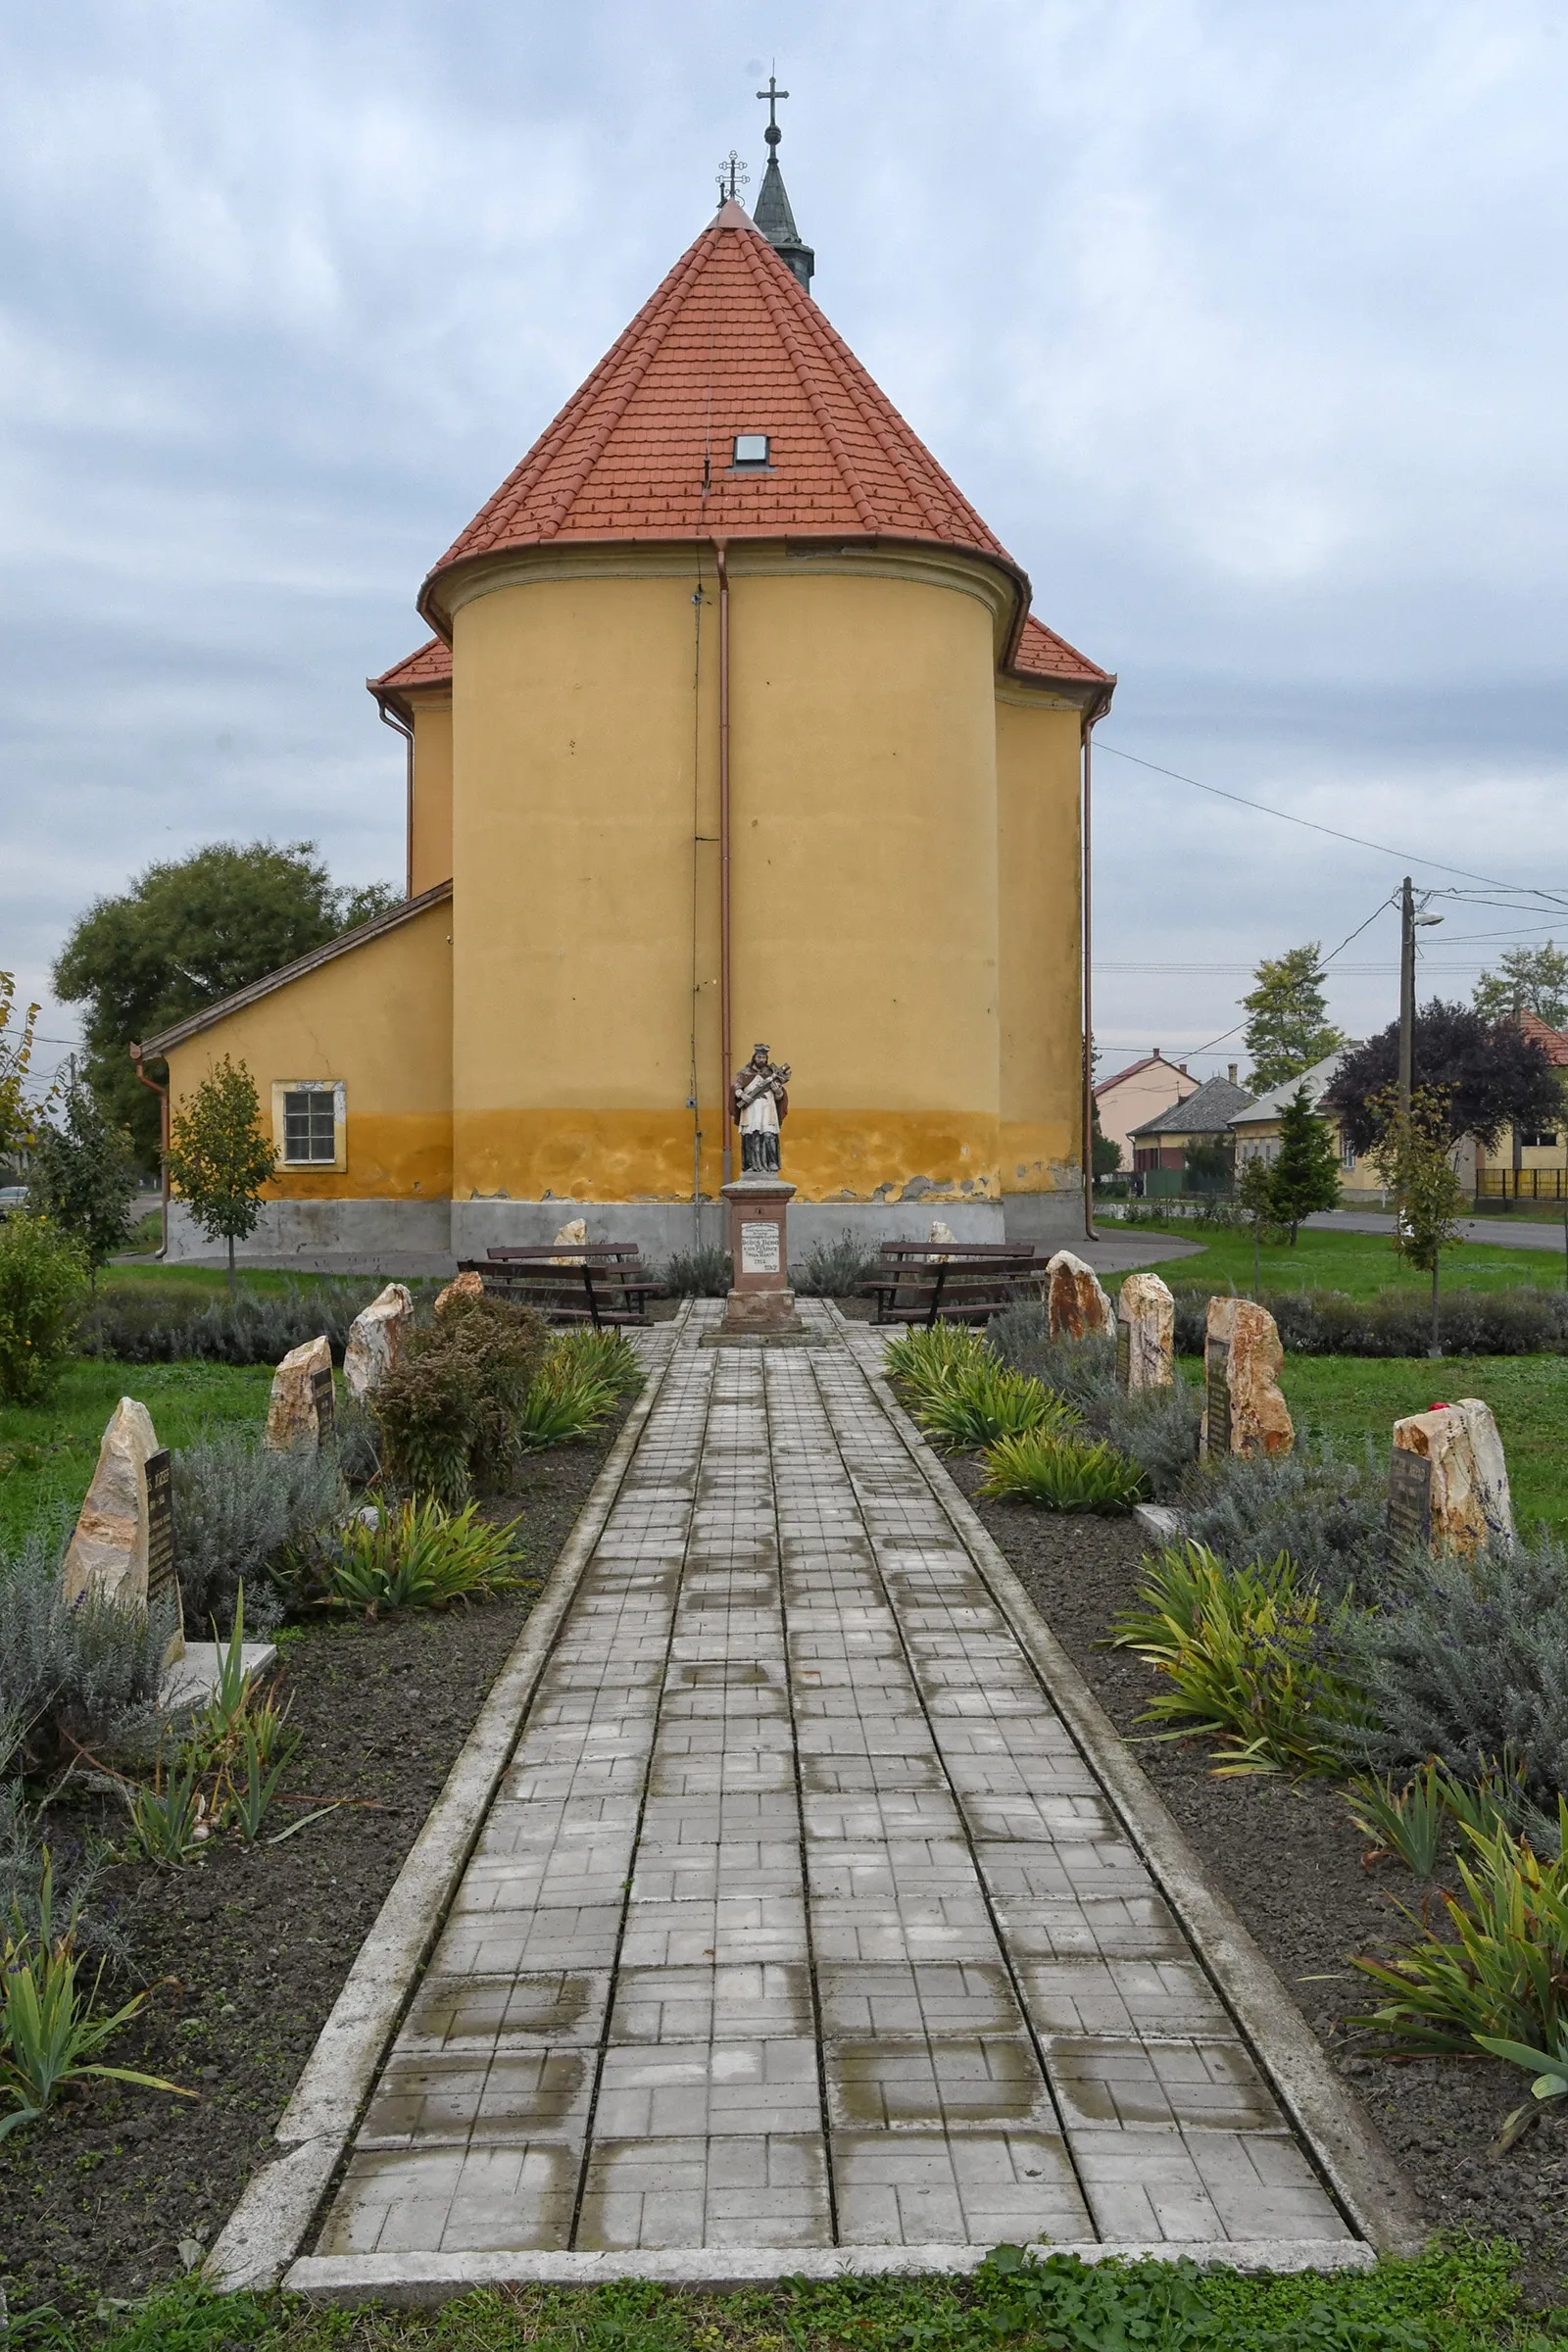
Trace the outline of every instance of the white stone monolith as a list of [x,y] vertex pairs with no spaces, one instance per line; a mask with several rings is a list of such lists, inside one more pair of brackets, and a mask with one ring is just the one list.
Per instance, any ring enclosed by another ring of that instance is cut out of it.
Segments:
[[101,1442],[97,1465],[62,1568],[66,1601],[74,1603],[90,1592],[125,1603],[147,1604],[149,1514],[146,1464],[161,1449],[149,1412],[140,1401],[122,1396],[107,1426]]
[[334,1424],[334,1397],[330,1349],[327,1338],[321,1336],[291,1350],[277,1366],[272,1381],[264,1443],[267,1447],[275,1451],[318,1450],[323,1436],[331,1437]]
[[[585,1249],[588,1240],[586,1220],[580,1216],[567,1221],[559,1228],[554,1237],[555,1244],[579,1252]],[[566,1254],[552,1258],[551,1262],[560,1265],[581,1265],[584,1261],[581,1254]]]
[[1277,1378],[1283,1362],[1283,1349],[1273,1317],[1252,1300],[1231,1297],[1210,1298],[1207,1309],[1205,1349],[1206,1400],[1200,1444],[1205,1457],[1227,1451],[1241,1454],[1289,1452],[1294,1446],[1294,1425]]
[[1125,1278],[1118,1297],[1116,1329],[1118,1383],[1126,1394],[1170,1385],[1174,1378],[1174,1298],[1167,1285],[1155,1274],[1136,1271]]
[[1393,1434],[1396,1455],[1404,1452],[1430,1465],[1424,1478],[1408,1473],[1391,1480],[1391,1503],[1397,1494],[1399,1503],[1391,1509],[1391,1526],[1407,1536],[1416,1535],[1422,1519],[1432,1550],[1471,1555],[1489,1544],[1511,1546],[1515,1535],[1505,1455],[1492,1410],[1482,1399],[1464,1398],[1396,1420]]
[[412,1294],[406,1285],[395,1282],[387,1284],[378,1296],[356,1317],[350,1328],[345,1349],[344,1374],[349,1392],[361,1403],[398,1361],[415,1311]]
[[1082,1337],[1111,1334],[1115,1324],[1110,1302],[1092,1266],[1064,1249],[1051,1257],[1046,1270],[1046,1296],[1051,1336]]

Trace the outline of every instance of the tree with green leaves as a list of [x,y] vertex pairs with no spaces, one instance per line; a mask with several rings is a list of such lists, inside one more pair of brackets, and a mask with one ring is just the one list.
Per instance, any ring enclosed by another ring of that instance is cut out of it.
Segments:
[[1561,1029],[1568,1020],[1568,956],[1549,941],[1543,947],[1525,947],[1509,950],[1500,956],[1498,971],[1483,971],[1472,993],[1475,1010],[1491,1023],[1526,1010],[1534,1012],[1550,1027]]
[[1310,942],[1274,958],[1262,958],[1255,970],[1253,988],[1241,1002],[1249,1016],[1244,1038],[1252,1063],[1248,1083],[1254,1094],[1262,1094],[1303,1073],[1347,1043],[1344,1033],[1328,1020],[1320,942]]
[[19,1013],[16,1006],[15,975],[0,970],[0,1159],[24,1151],[31,1144],[37,1117],[27,1098],[38,1004],[34,1003]]
[[1439,1282],[1442,1250],[1459,1236],[1467,1198],[1453,1166],[1452,1109],[1446,1087],[1433,1086],[1415,1088],[1406,1111],[1396,1086],[1385,1089],[1372,1105],[1380,1125],[1369,1154],[1385,1185],[1395,1194],[1398,1205],[1393,1248],[1431,1276],[1431,1355],[1442,1354],[1439,1327]]
[[138,1184],[135,1149],[127,1132],[109,1121],[74,1061],[61,1098],[59,1118],[41,1118],[33,1138],[27,1207],[46,1216],[77,1245],[95,1286],[97,1269],[129,1241],[130,1205]]
[[1248,1157],[1243,1165],[1236,1189],[1236,1200],[1251,1224],[1254,1257],[1253,1299],[1258,1299],[1260,1285],[1260,1250],[1264,1234],[1276,1225],[1272,1166],[1259,1152]]
[[1280,1146],[1270,1171],[1275,1215],[1294,1248],[1297,1244],[1299,1225],[1303,1217],[1338,1206],[1341,1185],[1339,1154],[1333,1129],[1314,1109],[1304,1084],[1282,1108]]
[[235,1065],[226,1054],[172,1115],[167,1163],[171,1180],[206,1237],[226,1240],[229,1291],[235,1289],[235,1241],[252,1233],[261,1215],[260,1189],[275,1173],[275,1148],[261,1132],[259,1100],[252,1073],[243,1061]]
[[136,1078],[126,1049],[384,910],[399,895],[387,884],[356,889],[334,886],[312,842],[212,845],[180,859],[150,865],[122,895],[98,900],[74,925],[54,967],[53,986],[63,1001],[86,1004],[84,1073],[111,1122],[130,1130],[144,1167],[157,1165],[160,1145],[158,1101]]

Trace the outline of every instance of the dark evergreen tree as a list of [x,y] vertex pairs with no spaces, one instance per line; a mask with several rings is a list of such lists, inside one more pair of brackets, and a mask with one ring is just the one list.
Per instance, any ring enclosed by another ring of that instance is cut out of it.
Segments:
[[1332,1127],[1314,1109],[1303,1085],[1282,1108],[1280,1148],[1270,1171],[1270,1190],[1274,1218],[1286,1230],[1292,1247],[1296,1247],[1299,1223],[1305,1216],[1338,1206],[1341,1181],[1338,1152]]

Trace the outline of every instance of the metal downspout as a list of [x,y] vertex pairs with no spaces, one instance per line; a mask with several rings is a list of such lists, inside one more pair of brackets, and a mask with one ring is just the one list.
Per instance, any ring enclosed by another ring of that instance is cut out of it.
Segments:
[[378,712],[382,722],[404,737],[406,745],[406,899],[415,896],[413,872],[414,774],[415,745],[413,727],[389,711],[385,704],[378,700]]
[[727,1185],[733,1178],[733,1115],[731,1102],[732,1044],[731,991],[731,920],[729,644],[730,594],[725,541],[712,539],[719,592],[719,796],[721,1097],[723,1121],[722,1181]]
[[133,1040],[128,1048],[138,1082],[160,1097],[161,1122],[162,1242],[158,1256],[167,1259],[169,1245],[170,1181],[168,1163],[170,1136],[170,1114],[169,1088],[149,1078],[144,1071],[141,1045]]
[[1085,1238],[1100,1240],[1094,1221],[1093,1183],[1094,1079],[1092,953],[1093,949],[1092,865],[1092,730],[1100,711],[1088,717],[1083,730],[1081,809],[1082,960],[1081,992],[1083,1038],[1082,1153]]

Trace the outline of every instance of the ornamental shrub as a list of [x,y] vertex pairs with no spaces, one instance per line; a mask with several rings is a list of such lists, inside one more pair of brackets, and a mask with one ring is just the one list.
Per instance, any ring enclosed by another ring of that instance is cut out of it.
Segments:
[[840,1298],[854,1297],[860,1283],[869,1277],[877,1263],[877,1250],[867,1248],[847,1228],[834,1242],[816,1241],[801,1264],[790,1271],[793,1287],[800,1295]]
[[46,1216],[15,1213],[0,1222],[0,1401],[30,1402],[45,1395],[74,1345],[80,1310],[88,1290],[88,1269],[81,1250]]
[[1360,1463],[1342,1460],[1325,1442],[1302,1441],[1290,1454],[1238,1456],[1192,1467],[1176,1494],[1185,1533],[1235,1568],[1287,1551],[1300,1574],[1312,1580],[1330,1602],[1351,1592],[1363,1603],[1379,1599],[1387,1589],[1394,1568],[1387,1537],[1387,1471],[1368,1448]]
[[346,1498],[335,1449],[270,1451],[246,1428],[218,1426],[193,1445],[175,1450],[172,1467],[177,1567],[185,1624],[192,1639],[207,1639],[212,1622],[225,1639],[232,1629],[242,1586],[246,1620],[255,1632],[265,1632],[278,1624],[285,1610],[277,1579],[286,1549],[342,1511]]
[[548,1343],[547,1327],[537,1310],[504,1299],[459,1293],[430,1321],[410,1335],[401,1356],[371,1394],[368,1405],[380,1432],[383,1471],[399,1490],[432,1495],[452,1509],[461,1509],[475,1485],[498,1487],[515,1466],[520,1443],[520,1424],[528,1394],[544,1363]]
[[985,1477],[977,1491],[983,1495],[1016,1500],[1058,1511],[1109,1513],[1128,1510],[1141,1494],[1144,1482],[1137,1464],[1103,1442],[1086,1443],[1048,1427],[1039,1426],[1003,1438],[984,1454]]
[[[1431,1299],[1415,1292],[1386,1291],[1367,1300],[1330,1291],[1264,1293],[1261,1302],[1274,1318],[1287,1352],[1386,1357],[1425,1356],[1431,1343]],[[1568,1353],[1568,1293],[1521,1286],[1494,1292],[1450,1290],[1439,1301],[1439,1337],[1446,1355]],[[1176,1291],[1175,1344],[1178,1354],[1201,1354],[1208,1291],[1190,1286]]]
[[0,1690],[21,1734],[21,1760],[26,1770],[43,1770],[75,1756],[74,1741],[93,1748],[133,1739],[153,1721],[163,1657],[172,1626],[172,1612],[129,1606],[92,1592],[69,1605],[62,1589],[63,1558],[72,1531],[69,1521],[49,1521],[35,1528],[17,1549],[0,1552]]
[[156,1281],[112,1283],[104,1287],[82,1321],[82,1347],[89,1351],[132,1363],[196,1359],[240,1364],[275,1363],[294,1348],[323,1333],[340,1363],[352,1320],[378,1294],[377,1280],[337,1280],[269,1292],[240,1288],[231,1298],[193,1283]]
[[731,1286],[731,1262],[727,1252],[715,1247],[705,1246],[688,1252],[676,1252],[666,1263],[660,1278],[662,1291],[669,1297],[725,1298]]

